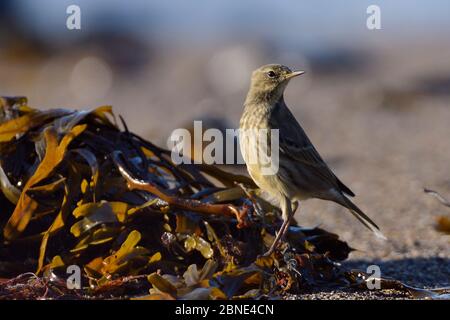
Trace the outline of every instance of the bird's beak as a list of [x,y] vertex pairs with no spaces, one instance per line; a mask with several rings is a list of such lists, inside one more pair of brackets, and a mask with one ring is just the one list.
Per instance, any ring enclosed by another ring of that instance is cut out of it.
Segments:
[[293,71],[293,72],[287,75],[286,74],[286,79],[291,79],[291,78],[299,76],[305,73],[305,71]]

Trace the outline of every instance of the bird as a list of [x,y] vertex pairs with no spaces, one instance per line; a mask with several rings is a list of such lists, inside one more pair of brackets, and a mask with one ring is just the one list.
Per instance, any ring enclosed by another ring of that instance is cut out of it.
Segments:
[[[332,171],[320,155],[297,120],[291,112],[284,100],[284,92],[291,79],[306,73],[302,71],[293,71],[288,67],[278,64],[269,64],[256,69],[252,74],[249,90],[244,103],[244,107],[239,126],[239,136],[241,153],[249,174],[259,188],[278,200],[282,214],[282,224],[278,231],[272,244],[264,256],[272,254],[287,233],[292,218],[300,202],[312,198],[332,201],[347,208],[355,217],[379,238],[386,239],[376,224],[359,208],[348,198],[356,196]],[[274,159],[276,170],[267,170],[267,164],[261,154],[266,154],[266,161],[270,156],[277,155]]]

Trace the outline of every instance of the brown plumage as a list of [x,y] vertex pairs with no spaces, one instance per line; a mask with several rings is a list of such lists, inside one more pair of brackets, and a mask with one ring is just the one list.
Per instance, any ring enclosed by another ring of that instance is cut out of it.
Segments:
[[[293,216],[292,203],[310,198],[317,198],[333,201],[349,209],[352,214],[379,237],[384,238],[377,225],[354,204],[350,200],[347,196],[354,196],[354,193],[337,178],[319,154],[302,128],[284,102],[283,93],[290,79],[303,73],[302,71],[293,72],[287,67],[280,65],[266,65],[253,72],[249,91],[244,106],[244,111],[240,121],[241,143],[241,151],[249,173],[257,185],[280,201],[284,222],[267,254],[271,254],[287,231],[291,217]],[[254,161],[256,155],[267,154],[266,149],[278,151],[277,171],[267,173],[262,161]],[[270,129],[277,129],[279,139],[273,144]],[[256,133],[261,129],[269,130],[262,141]],[[269,148],[264,148],[265,144]]]

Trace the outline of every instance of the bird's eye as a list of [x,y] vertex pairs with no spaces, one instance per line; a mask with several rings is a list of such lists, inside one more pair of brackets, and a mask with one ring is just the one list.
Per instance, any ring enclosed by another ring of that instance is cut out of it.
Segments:
[[268,77],[271,78],[275,78],[276,77],[276,73],[273,71],[269,71],[267,74]]

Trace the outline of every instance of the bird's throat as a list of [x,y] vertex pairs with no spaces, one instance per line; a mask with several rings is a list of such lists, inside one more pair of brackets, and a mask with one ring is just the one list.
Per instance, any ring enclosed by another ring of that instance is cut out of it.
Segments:
[[246,98],[245,104],[256,104],[258,105],[263,104],[274,105],[281,101],[283,101],[283,98],[284,88],[277,88],[273,90],[258,90],[258,88],[254,88],[250,89]]

